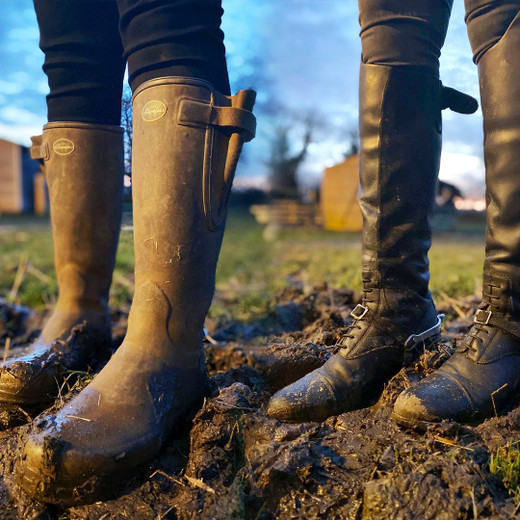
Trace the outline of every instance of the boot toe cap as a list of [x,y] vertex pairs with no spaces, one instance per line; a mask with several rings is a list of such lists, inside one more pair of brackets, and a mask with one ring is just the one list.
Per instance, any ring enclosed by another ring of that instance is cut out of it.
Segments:
[[60,439],[57,432],[47,430],[29,435],[23,450],[22,456],[17,464],[15,478],[17,483],[29,496],[42,502],[64,506],[87,504],[97,499],[110,498],[113,493],[112,486],[116,484],[105,478],[106,471],[111,469],[111,459],[95,453],[85,453],[79,450],[74,450],[68,442]]
[[331,415],[335,414],[336,402],[334,394],[326,380],[318,369],[279,391],[270,399],[267,412],[270,417],[283,421],[293,422],[322,421]]
[[400,425],[413,428],[425,428],[428,424],[438,422],[447,419],[466,421],[473,411],[472,402],[464,388],[459,382],[444,374],[434,373],[401,393],[395,403],[392,417]]
[[[106,443],[109,433],[106,429],[95,431],[95,421],[81,416],[82,411],[86,417],[88,411],[74,408],[75,399],[55,415],[37,418],[34,422],[22,450],[22,455],[16,467],[15,478],[18,485],[23,488],[28,495],[42,502],[67,506],[89,503],[99,498],[110,497],[119,476],[124,476],[128,465],[124,445],[113,442],[112,435]],[[90,397],[86,389],[83,397]]]
[[23,449],[22,456],[18,462],[16,468],[16,483],[31,497],[44,502],[54,503],[58,501],[60,495],[59,482],[59,477],[63,476],[60,468],[57,463],[59,448],[59,442],[52,437],[40,433],[29,435]]
[[47,369],[38,369],[31,364],[24,361],[11,361],[0,368],[0,402],[6,405],[25,405],[30,406],[42,404],[50,402],[55,397],[57,385],[56,384],[55,371]]
[[392,417],[396,423],[402,426],[414,428],[419,428],[426,425],[431,422],[438,422],[439,420],[435,415],[431,415],[422,400],[414,393],[413,388],[409,390],[406,390],[401,393],[395,403],[392,415]]

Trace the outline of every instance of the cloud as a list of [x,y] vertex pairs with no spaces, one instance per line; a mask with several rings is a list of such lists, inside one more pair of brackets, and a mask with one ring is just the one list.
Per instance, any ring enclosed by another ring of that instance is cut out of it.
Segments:
[[39,124],[23,125],[8,125],[0,122],[0,138],[25,146],[31,146],[30,136],[33,136],[41,134],[42,128],[44,121]]
[[22,108],[15,106],[11,105],[1,108],[0,109],[0,121],[7,123],[11,123],[22,126],[31,126],[37,119],[32,112]]
[[441,158],[441,164],[439,178],[447,182],[456,184],[461,190],[464,196],[481,197],[484,195],[484,181],[485,169],[483,160],[480,156],[472,155],[468,153],[460,152],[443,152]]

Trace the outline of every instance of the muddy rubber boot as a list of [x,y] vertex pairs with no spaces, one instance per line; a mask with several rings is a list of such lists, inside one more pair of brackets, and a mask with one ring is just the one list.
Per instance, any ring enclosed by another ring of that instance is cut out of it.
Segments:
[[36,341],[23,356],[11,359],[0,366],[0,407],[6,409],[19,407],[34,410],[49,404],[57,396],[66,370],[86,370],[93,360],[108,352],[111,345],[111,333],[108,300],[121,222],[123,174],[123,135],[120,127],[77,123],[60,122],[45,125],[42,136],[34,137],[31,156],[41,160],[49,191],[54,257],[59,293],[55,309]]
[[134,93],[133,174],[135,268],[135,291],[125,339],[110,361],[85,389],[59,412],[36,423],[27,443],[17,472],[19,484],[32,496],[44,502],[67,504],[87,503],[108,496],[157,455],[177,425],[199,407],[209,388],[203,348],[203,324],[213,296],[216,266],[224,229],[227,199],[242,143],[254,137],[255,119],[251,112],[255,95],[253,91],[242,91],[233,97],[222,96],[209,83],[191,78],[165,77],[146,82]]
[[518,403],[520,386],[520,205],[520,185],[518,175],[520,160],[520,22],[518,15],[503,36],[479,61],[480,86],[484,124],[484,152],[486,167],[487,231],[483,283],[483,300],[475,316],[472,329],[451,358],[436,371],[401,394],[395,404],[393,417],[400,425],[422,429],[430,423],[448,419],[464,422],[471,422],[495,415],[509,405]]
[[431,242],[430,216],[433,209],[441,148],[441,109],[447,107],[463,112],[476,111],[475,100],[451,89],[444,88],[437,77],[413,72],[403,68],[362,64],[360,80],[360,130],[361,140],[360,171],[361,189],[360,204],[364,218],[362,255],[364,298],[352,313],[353,322],[335,354],[321,367],[276,393],[269,402],[268,411],[270,416],[286,421],[322,421],[328,417],[368,405],[382,390],[385,383],[407,363],[419,354],[425,343],[438,340],[441,324],[428,289],[429,275],[428,252]]

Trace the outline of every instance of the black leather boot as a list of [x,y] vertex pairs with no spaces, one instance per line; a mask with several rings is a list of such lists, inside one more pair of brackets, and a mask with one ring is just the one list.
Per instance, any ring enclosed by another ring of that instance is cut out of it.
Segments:
[[395,405],[393,417],[401,425],[420,428],[429,423],[447,419],[462,421],[473,421],[494,415],[509,404],[518,402],[520,386],[520,205],[520,184],[518,173],[520,162],[520,17],[516,17],[498,43],[486,52],[479,62],[479,72],[485,136],[484,149],[486,167],[487,211],[486,257],[484,265],[483,301],[475,316],[473,328],[452,357],[436,371],[401,394]]
[[384,385],[407,361],[412,359],[424,342],[433,341],[439,336],[440,322],[428,290],[429,268],[427,255],[431,242],[430,215],[433,208],[441,148],[441,108],[449,107],[463,113],[476,110],[476,102],[470,97],[443,87],[437,77],[410,71],[403,68],[362,64],[360,81],[361,189],[360,204],[364,218],[363,233],[363,271],[364,299],[352,312],[353,324],[339,346],[339,350],[323,366],[276,393],[269,402],[268,413],[273,417],[287,421],[321,421],[329,416],[365,406],[381,392]]
[[133,102],[133,187],[135,266],[135,292],[129,317],[127,334],[121,346],[103,369],[84,390],[55,415],[37,419],[25,445],[17,473],[18,483],[32,496],[45,502],[68,504],[87,503],[109,495],[158,454],[175,427],[191,412],[197,410],[209,389],[203,346],[203,324],[213,296],[216,267],[224,230],[227,200],[243,141],[253,139],[256,122],[252,112],[255,96],[254,91],[241,91],[233,97],[223,96],[207,82],[191,78],[165,77],[144,82],[135,92]]

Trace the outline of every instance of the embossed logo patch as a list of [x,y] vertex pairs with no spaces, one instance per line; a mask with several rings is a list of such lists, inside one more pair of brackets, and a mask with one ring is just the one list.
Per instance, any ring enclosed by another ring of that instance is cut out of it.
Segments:
[[158,100],[152,100],[145,104],[142,110],[142,119],[149,122],[158,120],[164,116],[167,110],[166,105],[162,102]]
[[75,148],[74,143],[68,139],[62,138],[55,141],[53,145],[53,149],[56,154],[61,155],[67,155],[73,152]]

